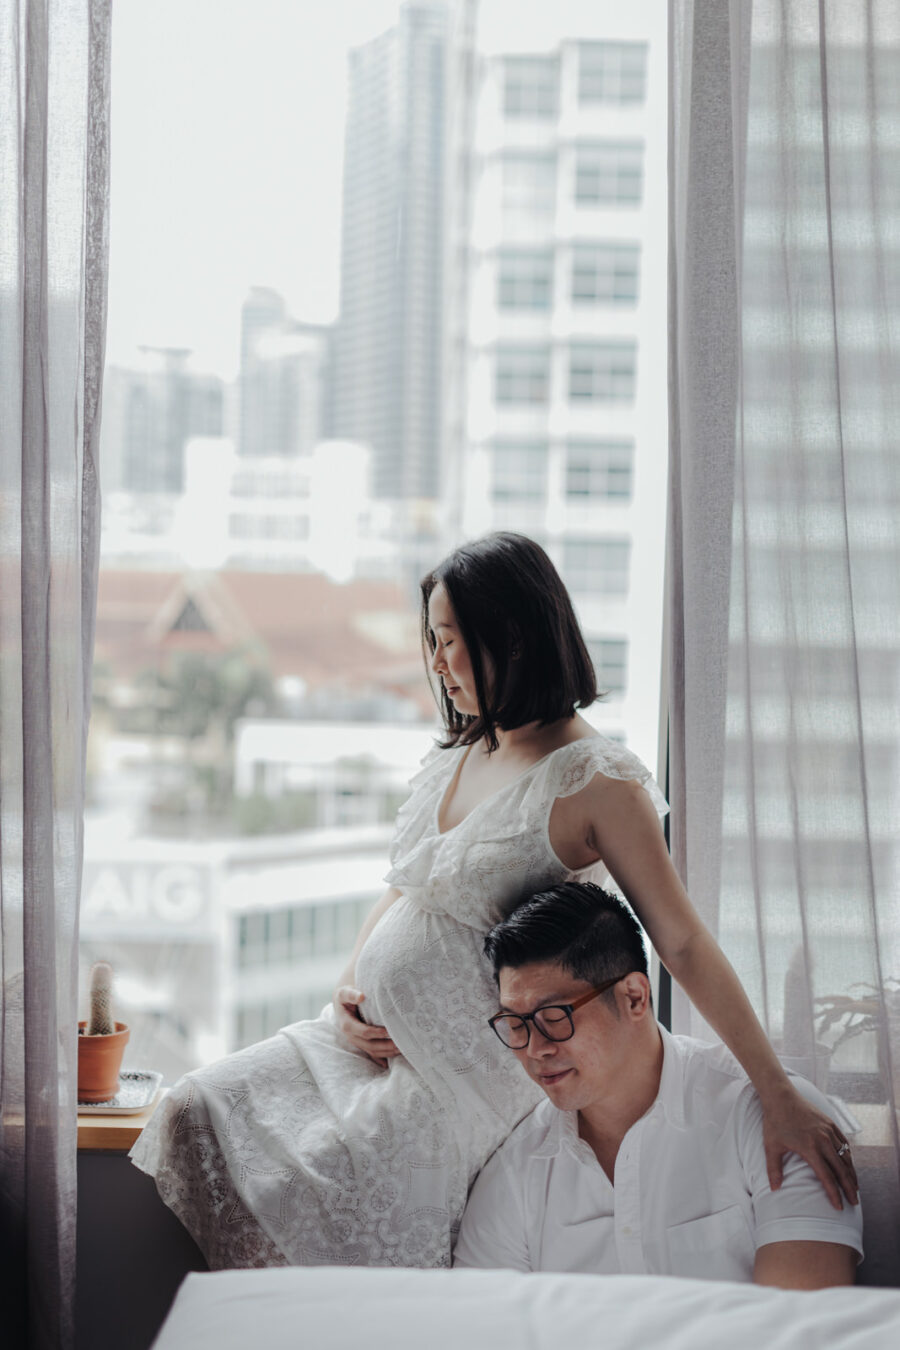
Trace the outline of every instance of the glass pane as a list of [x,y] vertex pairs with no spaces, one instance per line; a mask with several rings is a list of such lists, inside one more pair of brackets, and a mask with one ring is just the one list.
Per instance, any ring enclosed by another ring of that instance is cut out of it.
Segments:
[[504,65],[504,112],[507,117],[553,118],[557,115],[558,92],[558,61],[554,58],[538,58],[517,57],[506,59]]
[[598,142],[592,145],[581,145],[576,151],[575,201],[579,206],[635,206],[641,203],[643,184],[643,146],[639,143]]
[[645,99],[647,46],[642,42],[584,42],[579,45],[578,99],[583,104],[607,103],[616,104],[639,104]]
[[[518,2],[483,0],[475,32],[448,20],[449,8],[384,0],[338,0],[310,14],[297,0],[163,0],[117,6],[112,78],[112,192],[109,322],[100,452],[104,510],[88,784],[80,964],[110,958],[131,1038],[125,1067],[159,1068],[167,1079],[321,1010],[383,885],[394,819],[438,727],[419,644],[418,579],[458,543],[501,527],[536,537],[567,577],[608,698],[587,711],[592,722],[654,764],[658,718],[652,681],[628,690],[628,666],[658,670],[663,549],[654,521],[665,489],[665,371],[647,334],[664,328],[666,296],[642,286],[642,258],[665,253],[665,214],[635,212],[645,168],[665,166],[664,88],[642,89],[645,70],[665,70],[664,12],[611,17],[607,6],[564,0],[535,16]],[[647,604],[631,590],[631,557],[660,587]],[[615,133],[598,124],[598,102],[619,102]]]

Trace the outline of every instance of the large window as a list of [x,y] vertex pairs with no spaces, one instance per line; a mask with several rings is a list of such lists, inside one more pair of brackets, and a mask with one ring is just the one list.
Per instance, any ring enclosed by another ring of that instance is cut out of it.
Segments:
[[620,142],[610,141],[580,145],[576,151],[575,199],[578,206],[611,207],[640,206],[643,190],[643,145],[639,142],[624,141]]
[[511,57],[504,60],[503,105],[505,115],[510,118],[527,118],[552,119],[557,115],[558,97],[558,61],[554,58]]
[[632,105],[641,103],[645,100],[647,47],[643,42],[625,42],[604,41],[600,42],[582,42],[579,47],[578,97],[581,104],[609,104]]
[[628,402],[634,398],[636,377],[636,343],[632,340],[611,341],[600,342],[579,342],[571,345],[569,369],[569,397],[571,401]]
[[495,393],[496,402],[501,405],[524,404],[543,404],[549,400],[550,370],[550,349],[545,346],[502,346],[497,349],[496,360]]
[[639,294],[640,246],[635,243],[604,243],[575,244],[572,254],[571,299],[575,305],[600,304],[621,307],[633,306],[637,302]]
[[497,301],[499,309],[549,310],[552,306],[553,294],[553,250],[541,250],[526,250],[502,251],[498,258]]
[[640,259],[665,251],[665,212],[640,212],[643,162],[663,163],[666,128],[643,101],[644,47],[662,44],[648,69],[664,70],[664,21],[617,13],[594,0],[542,6],[540,48],[511,0],[514,22],[492,23],[502,6],[485,0],[475,32],[450,23],[452,5],[350,0],[312,10],[294,0],[162,0],[117,5],[113,52],[109,319],[99,458],[104,501],[82,892],[80,964],[110,956],[131,1037],[125,1067],[158,1068],[167,1080],[322,1009],[386,872],[394,817],[437,730],[436,706],[424,678],[416,599],[419,578],[460,542],[502,528],[542,542],[570,581],[607,701],[585,711],[595,726],[654,764],[658,715],[647,679],[625,698],[628,668],[659,669],[658,616],[623,605],[630,559],[663,582],[662,540],[640,523],[658,515],[665,482],[664,374],[641,335],[665,325],[665,294],[647,290]]

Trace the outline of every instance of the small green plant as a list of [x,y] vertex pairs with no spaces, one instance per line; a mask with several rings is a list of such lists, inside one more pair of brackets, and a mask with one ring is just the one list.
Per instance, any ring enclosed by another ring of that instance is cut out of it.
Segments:
[[113,1017],[112,996],[113,973],[110,964],[101,960],[92,966],[90,980],[90,1015],[87,1032],[91,1036],[111,1035],[116,1031],[116,1025]]
[[844,995],[830,995],[815,998],[815,1003],[819,1005],[816,1017],[819,1034],[827,1033],[833,1026],[840,1030],[833,1048],[863,1033],[881,1032],[884,1020],[885,1006],[900,995],[900,979],[888,978],[881,989],[873,985],[860,983],[849,987],[860,992],[858,996]]
[[849,995],[832,995],[816,998],[818,1009],[816,1016],[819,1033],[826,1036],[830,1032],[838,1032],[832,1048],[836,1049],[847,1041],[861,1035],[874,1035],[879,1077],[886,1086],[893,1082],[900,1088],[900,980],[889,976],[880,987],[870,984],[857,984],[850,987]]

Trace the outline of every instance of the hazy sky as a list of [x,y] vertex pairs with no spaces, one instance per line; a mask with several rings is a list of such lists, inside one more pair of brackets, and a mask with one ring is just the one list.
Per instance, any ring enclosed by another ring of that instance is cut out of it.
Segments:
[[270,285],[283,293],[297,318],[330,321],[337,313],[341,172],[348,48],[371,38],[395,22],[399,0],[115,0],[113,21],[110,303],[107,354],[112,363],[129,363],[138,344],[192,347],[195,367],[233,376],[238,364],[240,306],[250,284]]

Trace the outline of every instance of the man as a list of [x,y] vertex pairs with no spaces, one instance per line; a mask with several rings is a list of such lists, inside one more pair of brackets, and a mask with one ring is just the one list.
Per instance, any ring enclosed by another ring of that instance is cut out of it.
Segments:
[[[495,1033],[547,1095],[486,1164],[471,1192],[455,1252],[455,1265],[537,1271],[668,1274],[811,1289],[853,1283],[855,1263],[862,1252],[860,1206],[834,1210],[813,1170],[795,1154],[787,1159],[782,1187],[773,1193],[768,1184],[759,1099],[739,1064],[724,1047],[669,1034],[657,1025],[652,1009],[646,954],[639,926],[626,905],[592,885],[568,883],[522,901],[484,942],[498,983],[501,1011],[490,1021]],[[825,1111],[828,1103],[810,1084],[795,1079],[798,1088]]]

